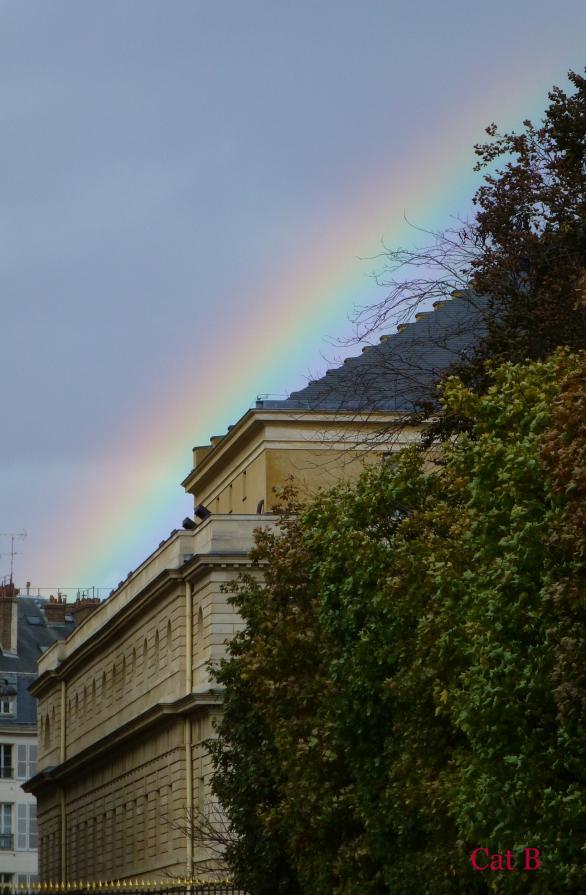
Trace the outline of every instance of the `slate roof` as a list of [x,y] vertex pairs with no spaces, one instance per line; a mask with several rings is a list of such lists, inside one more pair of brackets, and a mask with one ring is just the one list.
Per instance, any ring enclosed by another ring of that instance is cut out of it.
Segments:
[[[18,613],[17,656],[12,656],[5,654],[0,650],[0,671],[28,672],[37,673],[37,661],[42,652],[41,647],[47,647],[59,639],[63,639],[71,633],[74,627],[74,622],[68,622],[62,625],[48,625],[46,619],[41,610],[46,601],[29,597],[17,596]],[[29,618],[38,619],[38,625],[30,624]]]
[[16,687],[16,715],[0,715],[0,729],[3,730],[22,725],[36,725],[37,707],[35,698],[28,692],[28,688],[36,678],[36,673],[13,673],[0,671],[0,684]]
[[[49,625],[40,609],[46,601],[29,597],[17,596],[18,623],[17,634],[17,656],[7,655],[0,650],[0,683],[4,682],[17,688],[15,716],[0,716],[0,724],[3,728],[23,724],[36,724],[36,700],[28,692],[28,687],[37,675],[37,661],[43,650],[57,640],[66,638],[74,628],[73,622],[68,622],[62,625]],[[31,624],[29,619],[38,619],[38,624]]]
[[260,408],[326,410],[350,412],[389,411],[406,412],[415,411],[419,402],[434,401],[436,384],[444,372],[454,363],[469,358],[486,329],[485,318],[488,303],[486,298],[470,292],[457,293],[450,299],[436,303],[432,311],[419,314],[414,322],[404,325],[395,333],[382,336],[378,344],[365,347],[360,355],[346,359],[340,367],[328,371],[324,376],[282,400],[258,400],[256,406]]

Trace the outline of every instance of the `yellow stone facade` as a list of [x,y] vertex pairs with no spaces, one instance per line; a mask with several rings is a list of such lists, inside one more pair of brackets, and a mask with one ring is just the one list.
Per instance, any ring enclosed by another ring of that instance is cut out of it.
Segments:
[[[366,462],[373,462],[389,444],[376,441],[376,429],[393,423],[398,415],[374,414],[367,416],[252,410],[210,447],[194,449],[194,467],[183,483],[197,504],[204,504],[212,513],[192,531],[178,530],[151,555],[67,639],[52,646],[39,660],[39,676],[32,689],[39,702],[39,772],[27,786],[38,798],[40,877],[43,881],[154,878],[196,875],[206,852],[190,830],[190,818],[216,811],[209,790],[210,762],[203,742],[214,733],[214,720],[221,711],[222,694],[209,680],[207,662],[218,662],[241,623],[222,588],[244,570],[251,571],[249,556],[255,528],[279,524],[272,512],[275,488],[293,476],[304,496],[341,478],[354,478]],[[395,448],[417,438],[416,430],[403,430]]]
[[291,476],[301,496],[308,497],[321,487],[330,487],[341,479],[354,480],[367,462],[376,461],[381,450],[388,451],[390,442],[396,447],[419,440],[419,430],[413,427],[398,428],[396,438],[389,439],[388,432],[400,425],[403,414],[376,412],[356,414],[333,411],[318,411],[262,410],[254,409],[245,414],[224,438],[213,438],[211,446],[193,448],[193,468],[182,484],[194,497],[195,504],[201,503],[214,513],[255,513],[261,500],[265,511],[269,511],[278,501],[275,491]]

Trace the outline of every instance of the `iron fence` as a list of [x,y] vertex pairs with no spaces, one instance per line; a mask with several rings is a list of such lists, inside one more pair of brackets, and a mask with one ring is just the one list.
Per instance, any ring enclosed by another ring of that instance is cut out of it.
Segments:
[[67,893],[67,895],[94,895],[100,893],[115,895],[247,895],[231,880],[195,879],[178,885],[168,884],[164,881],[103,881],[95,882],[87,881],[48,882],[22,886],[0,883],[0,895],[42,895],[42,893]]

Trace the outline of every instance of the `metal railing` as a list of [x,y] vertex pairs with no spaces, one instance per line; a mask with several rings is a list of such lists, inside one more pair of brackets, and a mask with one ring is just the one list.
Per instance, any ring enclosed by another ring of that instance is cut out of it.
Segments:
[[28,581],[25,586],[19,585],[20,591],[20,596],[47,598],[51,596],[66,598],[68,602],[73,602],[77,599],[89,599],[98,598],[102,600],[107,598],[114,586],[75,586],[65,587],[55,586],[51,587],[47,586],[33,586]]
[[180,885],[172,884],[175,882],[138,880],[122,881],[105,881],[93,882],[89,881],[41,882],[27,887],[8,884],[0,885],[0,895],[4,892],[19,895],[39,895],[39,893],[58,893],[65,892],[69,895],[90,895],[97,892],[125,895],[247,895],[232,880],[194,879]]

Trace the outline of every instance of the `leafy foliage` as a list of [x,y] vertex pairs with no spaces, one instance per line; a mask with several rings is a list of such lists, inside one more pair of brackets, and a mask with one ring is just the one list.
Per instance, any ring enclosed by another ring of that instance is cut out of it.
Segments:
[[[473,197],[474,211],[472,218],[440,232],[423,231],[429,244],[419,249],[399,248],[385,251],[385,268],[379,279],[388,292],[380,302],[359,312],[357,321],[360,340],[390,321],[405,320],[423,303],[450,298],[452,294],[467,290],[487,298],[489,304],[484,314],[486,331],[474,356],[454,360],[453,372],[477,392],[488,387],[485,361],[522,363],[527,359],[545,359],[559,345],[578,350],[586,348],[586,78],[570,70],[568,75],[572,91],[553,87],[542,122],[537,126],[527,119],[519,132],[500,133],[495,123],[486,128],[487,140],[475,147],[477,162],[475,170],[484,172],[483,182]],[[435,435],[448,436],[464,427],[454,414],[432,429]]]
[[[394,454],[379,468],[368,469],[355,487],[341,486],[284,515],[279,531],[258,532],[255,556],[265,575],[242,580],[231,597],[246,623],[215,675],[226,689],[225,712],[214,747],[215,789],[238,836],[227,857],[241,885],[253,895],[277,892],[289,895],[362,895],[485,892],[579,892],[586,827],[586,742],[584,497],[586,488],[585,354],[556,353],[549,361],[495,368],[486,394],[480,397],[455,378],[445,383],[445,411],[469,418],[471,430],[455,444],[444,444],[434,465],[413,449]],[[516,854],[518,872],[482,873],[471,870],[469,855],[478,846]],[[538,873],[523,874],[520,856],[525,847],[540,848],[544,865]]]
[[[489,319],[489,331],[476,362],[476,375],[482,375],[481,360],[521,362],[527,358],[544,359],[559,345],[583,349],[586,345],[586,307],[583,290],[586,257],[586,79],[571,71],[568,77],[576,91],[569,95],[557,86],[549,94],[550,104],[539,128],[526,119],[521,133],[499,134],[495,124],[487,128],[488,142],[476,147],[477,170],[489,170],[475,196],[476,216],[472,227],[474,240],[481,250],[471,264],[471,284],[478,292],[490,296],[494,313]],[[504,167],[491,170],[502,160],[506,161]]]

